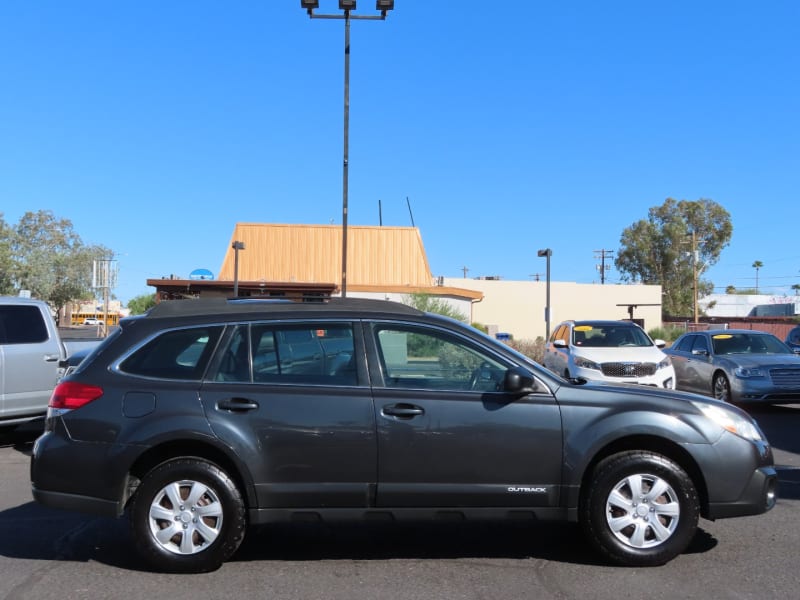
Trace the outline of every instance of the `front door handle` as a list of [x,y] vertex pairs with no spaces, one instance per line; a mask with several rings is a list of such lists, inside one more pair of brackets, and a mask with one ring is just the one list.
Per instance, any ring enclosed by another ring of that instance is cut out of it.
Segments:
[[243,412],[256,409],[259,407],[258,403],[244,398],[232,398],[230,399],[222,400],[217,403],[217,409],[224,410],[235,412]]
[[405,419],[409,419],[424,414],[424,409],[414,405],[402,403],[401,404],[389,405],[383,407],[382,412],[383,416],[391,416]]

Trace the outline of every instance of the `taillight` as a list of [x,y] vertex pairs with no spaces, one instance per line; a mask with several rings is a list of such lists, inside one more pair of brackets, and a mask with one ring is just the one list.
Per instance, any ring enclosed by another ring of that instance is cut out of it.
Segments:
[[57,385],[52,394],[49,403],[49,408],[60,409],[65,409],[69,410],[78,408],[91,402],[102,396],[103,392],[101,387],[75,382],[64,382]]

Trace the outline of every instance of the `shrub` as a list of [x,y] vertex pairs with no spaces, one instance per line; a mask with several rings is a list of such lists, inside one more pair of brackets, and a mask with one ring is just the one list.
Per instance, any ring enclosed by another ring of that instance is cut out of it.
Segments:
[[683,327],[671,326],[667,326],[665,327],[658,327],[648,331],[648,333],[652,339],[661,339],[670,344],[674,341],[686,331]]
[[504,342],[515,350],[539,363],[543,363],[545,343],[544,337],[539,336],[535,340],[525,339],[518,340],[514,339],[510,339]]

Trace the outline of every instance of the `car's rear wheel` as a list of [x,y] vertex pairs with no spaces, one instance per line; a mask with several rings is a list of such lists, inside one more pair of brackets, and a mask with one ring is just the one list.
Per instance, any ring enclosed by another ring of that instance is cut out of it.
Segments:
[[162,464],[144,477],[133,498],[130,513],[131,527],[135,544],[141,556],[152,566],[158,570],[174,572],[203,572],[215,570],[236,551],[243,539],[246,527],[245,506],[240,492],[229,476],[217,466],[202,459],[180,458]]
[[600,462],[594,471],[582,500],[581,521],[588,538],[597,549],[613,562],[630,566],[654,566],[664,564],[685,550],[696,532],[700,509],[698,497],[694,484],[682,468],[667,457],[646,451],[630,451],[611,456]]
[[725,374],[721,373],[716,373],[714,376],[712,386],[712,391],[713,397],[719,400],[727,402],[731,402],[731,394],[729,381]]

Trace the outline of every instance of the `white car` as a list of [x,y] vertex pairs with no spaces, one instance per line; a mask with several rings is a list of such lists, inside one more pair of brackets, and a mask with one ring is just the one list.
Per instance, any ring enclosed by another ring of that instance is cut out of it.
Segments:
[[599,380],[617,383],[633,383],[653,386],[666,389],[675,389],[676,378],[670,357],[660,350],[667,345],[663,340],[652,340],[642,328],[630,321],[566,321],[556,327],[545,348],[544,366],[555,373],[569,379]]
[[83,321],[83,325],[98,325],[102,323],[101,319],[97,318],[85,318]]

